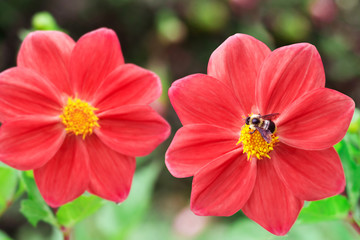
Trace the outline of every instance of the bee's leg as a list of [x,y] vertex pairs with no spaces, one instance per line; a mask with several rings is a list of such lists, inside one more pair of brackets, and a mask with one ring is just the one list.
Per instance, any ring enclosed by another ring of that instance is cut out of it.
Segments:
[[253,134],[256,130],[256,129],[251,132],[248,133]]

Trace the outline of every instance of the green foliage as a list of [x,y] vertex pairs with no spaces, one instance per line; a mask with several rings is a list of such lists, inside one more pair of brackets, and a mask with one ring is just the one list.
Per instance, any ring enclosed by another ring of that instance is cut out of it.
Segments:
[[302,41],[307,38],[308,34],[309,36],[311,26],[309,20],[299,12],[289,12],[287,11],[280,14],[276,17],[275,24],[275,29],[274,29],[278,35],[290,42],[293,42]]
[[[210,220],[203,230],[197,234],[193,235],[186,235],[185,233],[181,233],[172,228],[172,223],[170,219],[167,223],[166,221],[153,217],[137,227],[138,231],[134,231],[126,240],[137,240],[141,239],[154,240],[179,240],[183,239],[204,240],[216,240],[220,239],[233,240],[275,240],[279,239],[284,240],[351,240],[358,240],[360,239],[355,231],[349,231],[349,227],[342,220],[332,220],[313,223],[304,223],[296,222],[287,235],[283,236],[276,236],[267,231],[252,220],[242,217],[235,221],[221,221],[225,218],[201,217],[198,218],[207,218]],[[107,239],[105,238],[92,238],[95,240]],[[195,220],[191,219],[193,224],[197,224]]]
[[346,188],[346,193],[348,197],[351,206],[353,211],[358,207],[358,203],[360,195],[360,135],[359,126],[360,124],[359,111],[357,108],[350,126],[349,131],[341,142],[335,146],[336,149],[342,161],[347,183]]
[[[118,205],[111,203],[106,204],[94,217],[93,222],[89,223],[88,222],[80,223],[76,229],[76,239],[105,239],[112,240],[127,239],[131,231],[139,228],[142,221],[148,212],[151,202],[154,185],[160,170],[160,165],[155,162],[136,171],[129,196],[124,202]],[[92,231],[96,232],[99,236],[94,235]],[[89,225],[85,224],[91,224],[91,229],[89,232]]]
[[[351,122],[348,131],[351,134],[356,134],[354,135],[358,137],[358,141],[360,138],[360,110],[356,108],[355,109],[355,110],[352,121]],[[359,146],[359,141],[358,144]]]
[[0,182],[1,186],[0,191],[0,212],[3,212],[12,201],[16,192],[16,188],[18,183],[17,171],[13,169],[6,167],[0,167]]
[[28,220],[34,227],[41,220],[53,225],[53,226],[57,226],[56,218],[50,208],[45,202],[40,194],[33,177],[31,171],[21,173],[21,178],[25,186],[28,195],[28,199],[22,201],[20,211]]
[[339,220],[347,218],[350,210],[350,205],[346,197],[339,195],[333,197],[317,201],[309,202],[308,205],[303,208],[298,218],[302,222],[308,222],[308,223],[321,221],[328,220]]
[[348,133],[340,143],[335,146],[342,160],[347,182],[346,189],[346,193],[348,197],[351,207],[352,216],[355,222],[360,226],[360,208],[359,204],[360,194],[360,110],[355,108],[355,112],[351,123],[349,129]]
[[[96,1],[90,5],[85,5],[81,8],[74,6],[79,22],[75,23],[70,14],[62,20],[74,37],[85,33],[82,29],[93,29],[95,25],[113,27],[121,39],[125,58],[138,60],[135,53],[142,52],[147,59],[162,58],[165,63],[159,69],[171,80],[175,76],[182,76],[185,71],[191,72],[192,68],[185,68],[186,64],[179,64],[171,54],[176,55],[172,45],[169,49],[168,43],[176,43],[176,52],[187,53],[186,43],[200,42],[201,46],[193,47],[190,66],[203,70],[211,53],[205,45],[213,47],[231,33],[240,32],[251,34],[271,46],[279,46],[287,42],[305,41],[311,42],[320,49],[327,73],[327,80],[350,81],[358,79],[360,75],[360,60],[356,43],[359,34],[351,29],[350,15],[358,21],[356,12],[349,14],[339,8],[340,21],[320,27],[313,23],[309,14],[307,4],[315,1],[291,1],[285,0],[275,1],[263,6],[256,7],[255,11],[240,10],[232,7],[237,1],[198,0],[194,1],[140,1],[135,4],[129,0],[106,0],[106,4],[112,4],[105,11],[101,8],[103,1]],[[44,201],[38,191],[31,172],[22,173],[19,183],[19,172],[0,163],[0,213],[6,209],[6,204],[20,196],[26,188],[28,199],[21,201],[21,211],[34,226],[40,221],[45,221],[58,228],[62,225],[69,229],[96,211],[95,218],[89,218],[76,226],[76,239],[190,239],[248,239],[287,239],[291,240],[304,239],[306,234],[306,240],[317,239],[337,240],[342,239],[358,239],[357,235],[352,233],[343,220],[351,213],[355,221],[360,225],[360,210],[359,206],[360,190],[360,124],[359,111],[357,110],[345,139],[335,146],[342,160],[347,182],[345,196],[337,196],[319,201],[307,203],[300,215],[299,220],[287,236],[281,237],[274,236],[252,221],[241,217],[235,222],[226,218],[213,218],[201,235],[187,238],[176,234],[172,228],[173,216],[159,217],[150,206],[154,187],[160,168],[156,163],[137,170],[129,197],[124,203],[117,205],[109,202],[102,208],[104,201],[94,196],[83,196],[59,208],[56,214]],[[0,51],[5,54],[13,48],[14,40],[3,37],[17,30],[20,21],[28,24],[25,18],[36,8],[29,8],[33,3],[25,5],[25,1],[15,1],[30,9],[28,13],[21,12],[13,6],[13,2],[0,1],[0,26],[4,28],[0,43],[7,42],[13,45],[0,45]],[[31,30],[21,31],[21,40],[32,30],[61,30],[56,21],[48,12],[40,12],[33,16]],[[148,19],[143,17],[150,9],[160,13],[147,15]],[[160,44],[150,37],[156,34],[163,43]],[[10,239],[0,231],[0,240]],[[4,55],[4,59],[14,58],[16,54]],[[138,9],[138,15],[126,9]],[[149,57],[143,50],[143,44],[149,51]],[[66,15],[66,10],[58,9],[62,14]],[[194,56],[205,56],[197,61]],[[89,25],[84,25],[83,19],[88,20]],[[164,95],[167,101],[166,88],[164,87]],[[335,1],[341,7],[341,1]],[[357,96],[354,88],[353,96]],[[25,234],[25,239],[31,239]],[[127,11],[120,12],[120,8]],[[109,20],[106,25],[105,19]],[[156,15],[155,19],[150,18]]]
[[189,7],[188,12],[188,16],[190,23],[199,29],[204,31],[211,32],[215,32],[220,30],[225,27],[229,19],[229,14],[228,9],[226,4],[221,1],[207,0],[199,0],[195,1],[191,1]]
[[[151,202],[152,192],[155,182],[159,173],[160,167],[158,163],[154,163],[150,165],[139,170],[138,171],[134,178],[131,191],[127,200],[116,208],[116,218],[118,223],[123,230],[124,234],[136,225],[145,215],[149,207]],[[119,229],[119,225],[117,228]]]
[[350,202],[353,207],[357,204],[360,194],[360,166],[354,160],[352,151],[357,151],[351,143],[350,140],[350,136],[345,136],[345,137],[342,142],[340,142],[337,146],[337,150],[342,160],[343,166],[347,181],[346,190]]
[[269,48],[274,49],[274,42],[271,35],[263,24],[259,22],[254,22],[250,24],[241,25],[239,28],[239,32],[241,33],[250,35],[261,41],[266,44]]
[[43,203],[41,203],[35,200],[26,199],[21,202],[21,206],[20,210],[32,225],[35,227],[40,220],[47,222],[51,224],[56,225],[56,223],[53,215],[47,205]]
[[39,12],[35,14],[32,19],[32,26],[34,30],[59,30],[60,28],[57,24],[57,23],[53,16],[48,12]]
[[186,33],[186,29],[184,25],[180,19],[171,11],[167,9],[163,9],[165,10],[160,10],[157,14],[156,24],[157,26],[157,31],[159,36],[163,41],[165,43],[175,43],[180,41],[184,38]]
[[333,79],[339,82],[342,81],[349,81],[356,77],[360,75],[360,70],[358,67],[360,64],[360,60],[358,55],[351,49],[352,43],[347,37],[337,33],[326,36],[321,39],[318,45],[319,49],[323,55],[322,57],[328,61],[331,62],[331,66],[325,69],[328,74],[332,76]]
[[58,222],[61,226],[65,226],[66,228],[70,228],[80,221],[96,212],[103,205],[104,201],[100,198],[92,195],[88,196],[83,195],[71,202],[65,205],[60,207],[57,212],[56,215]]
[[32,19],[32,24],[31,29],[23,29],[19,31],[19,39],[24,40],[27,35],[33,31],[42,30],[50,30],[65,31],[59,27],[54,17],[48,12],[43,11],[45,12],[39,12],[34,15]]
[[0,240],[11,240],[11,238],[6,235],[6,234],[1,231],[0,232]]
[[277,236],[273,235],[251,220],[245,219],[241,219],[228,226],[224,226],[220,227],[212,226],[210,230],[205,232],[201,237],[197,238],[197,240],[214,240],[218,239],[235,240],[243,239],[250,240],[281,240],[326,240],[354,240],[359,239],[355,232],[348,231],[348,227],[341,221],[328,221],[309,224],[301,223],[295,223],[289,233],[284,236]]
[[318,201],[310,202],[304,207],[300,214],[298,219],[302,222],[315,222],[327,220],[333,220],[340,219],[344,220],[349,217],[349,214],[353,216],[354,220],[359,223],[360,219],[359,201],[360,195],[360,126],[360,112],[357,108],[349,128],[348,132],[342,141],[335,146],[335,147],[342,161],[347,184],[346,185],[346,196],[340,196],[340,195],[330,198]]
[[73,201],[62,206],[57,210],[56,216],[54,215],[54,211],[49,207],[43,199],[37,187],[31,172],[29,171],[27,172],[23,172],[21,176],[28,194],[28,199],[22,200],[20,210],[23,214],[33,226],[36,226],[39,221],[43,221],[48,223],[56,227],[62,226],[68,228],[74,227],[74,225],[95,212],[103,205],[103,200],[95,196],[82,196]]

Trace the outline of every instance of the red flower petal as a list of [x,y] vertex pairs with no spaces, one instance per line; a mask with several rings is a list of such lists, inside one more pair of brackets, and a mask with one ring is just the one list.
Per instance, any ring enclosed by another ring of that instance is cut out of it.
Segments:
[[134,157],[131,157],[120,154],[112,150],[103,144],[95,134],[86,140],[86,146],[88,150],[89,156],[90,183],[89,192],[111,201],[118,203],[126,199],[129,193],[136,165],[136,161]]
[[257,172],[257,177],[253,192],[242,210],[250,218],[275,235],[282,235],[286,234],[294,223],[303,205],[303,201],[296,198],[293,194],[284,184],[277,174],[272,162],[272,159],[266,159],[257,161],[258,165]]
[[230,37],[215,50],[211,55],[208,66],[208,75],[218,79],[234,90],[235,95],[240,99],[238,106],[247,114],[252,113],[252,107],[255,102],[255,84],[262,64],[266,56],[271,53],[270,49],[262,42],[248,35],[242,34],[236,34]]
[[122,105],[137,104],[149,104],[160,97],[162,89],[160,79],[153,73],[147,70],[132,64],[126,64],[118,67],[107,77],[94,95],[95,100],[92,104],[102,111],[118,107]]
[[19,51],[17,62],[18,66],[32,69],[42,76],[50,81],[62,92],[69,94],[71,93],[71,88],[69,80],[68,69],[71,53],[75,43],[69,36],[64,33],[57,31],[35,31],[37,32],[30,33],[24,40]]
[[336,151],[332,148],[315,151],[296,149],[280,143],[274,150],[272,159],[279,174],[282,177],[285,184],[293,193],[297,198],[309,201],[319,200],[320,199],[333,196],[342,192],[345,186],[345,178],[340,159]]
[[58,121],[53,119],[46,119],[42,116],[36,116],[32,117],[27,117],[4,123],[0,129],[0,160],[10,166],[20,170],[27,170],[39,168],[51,159],[59,149],[64,139],[66,134],[64,129]]
[[216,79],[203,74],[194,74],[174,82],[169,90],[169,96],[172,104],[183,125],[199,123],[204,124],[209,124],[232,129],[240,133],[240,129],[244,122],[243,116],[244,117],[246,113],[239,107],[239,102],[234,95],[232,89],[228,87],[223,83]]
[[243,155],[240,149],[228,153],[214,160],[202,168],[195,174],[192,185],[191,204],[191,208],[194,213],[198,215],[230,216],[240,210],[248,199],[253,189],[256,177],[256,161],[246,161],[246,155]]
[[323,88],[312,91],[300,98],[281,114],[276,122],[280,141],[288,145],[298,148],[312,150],[318,150],[330,148],[342,139],[345,135],[353,115],[355,105],[352,99],[345,95],[334,90]]
[[170,127],[168,123],[149,106],[135,105],[127,105],[110,111],[99,113],[99,122],[100,128],[96,129],[95,130],[96,135],[110,148],[120,153],[130,156],[143,156],[148,154],[152,151],[170,135]]
[[82,99],[87,100],[91,99],[93,95],[99,86],[104,80],[115,68],[124,63],[124,61],[119,41],[115,32],[109,29],[103,28],[88,33],[81,37],[76,44],[71,56],[70,75],[71,82],[74,84],[75,95],[79,96]]
[[47,164],[40,168],[34,170],[34,177],[40,192],[46,202],[53,207],[58,207],[78,197],[87,189],[89,181],[88,162],[88,154],[84,142],[81,137],[67,136],[63,144],[57,153]]
[[315,47],[306,43],[302,43],[283,47],[276,50],[266,58],[260,72],[258,84],[256,87],[256,97],[259,109],[261,114],[280,113],[295,100],[308,91],[325,86],[325,74],[320,56]]
[[169,147],[166,153],[165,160],[166,165],[172,175],[176,177],[187,177],[192,176],[201,168],[208,163],[235,148],[239,137],[237,134],[228,129],[204,124],[196,124],[192,125],[186,125],[178,130]]
[[58,92],[52,84],[31,70],[16,67],[5,71],[0,74],[0,121],[2,122],[10,120],[20,115],[38,114],[45,115],[51,115],[55,116],[61,114],[61,98]]

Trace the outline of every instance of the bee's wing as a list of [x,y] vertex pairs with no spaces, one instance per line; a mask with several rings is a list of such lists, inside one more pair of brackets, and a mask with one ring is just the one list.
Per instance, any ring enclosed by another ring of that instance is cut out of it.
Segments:
[[259,127],[255,126],[255,128],[259,131],[261,135],[267,143],[270,143],[271,141],[271,132],[268,130],[263,129]]
[[269,114],[261,116],[261,118],[265,119],[266,120],[271,120],[278,116],[280,114],[278,113],[272,113],[274,114]]

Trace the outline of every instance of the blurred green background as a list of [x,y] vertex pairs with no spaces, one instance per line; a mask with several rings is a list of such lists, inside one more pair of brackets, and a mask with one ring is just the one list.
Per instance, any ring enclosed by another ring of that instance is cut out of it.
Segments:
[[[0,0],[0,71],[15,66],[17,52],[22,40],[29,31],[53,29],[63,30],[76,40],[85,33],[100,27],[112,28],[118,35],[126,62],[136,64],[156,72],[163,82],[163,96],[154,107],[172,124],[172,135],[181,125],[167,98],[167,88],[177,79],[197,72],[206,73],[209,56],[226,38],[236,33],[250,34],[267,44],[271,49],[298,42],[309,42],[316,46],[323,60],[328,86],[352,97],[358,106],[360,101],[360,0],[79,0]],[[164,165],[164,153],[173,135],[148,157],[138,159],[137,169],[129,199],[118,205],[92,197],[85,196],[54,214],[53,210],[43,206],[36,190],[32,189],[33,180],[31,174],[18,172],[3,165],[0,166],[0,240],[11,239],[41,240],[46,239],[62,239],[62,233],[52,225],[61,224],[73,229],[72,236],[76,239],[129,239],[166,240],[197,239],[201,240],[224,239],[289,239],[293,240],[304,239],[315,240],[360,239],[351,224],[352,217],[360,224],[359,196],[360,186],[359,118],[355,118],[347,138],[336,147],[343,161],[348,184],[344,194],[318,204],[314,203],[308,204],[287,236],[281,237],[274,236],[249,220],[240,212],[231,217],[197,217],[189,209],[191,179],[177,179],[171,176]]]

